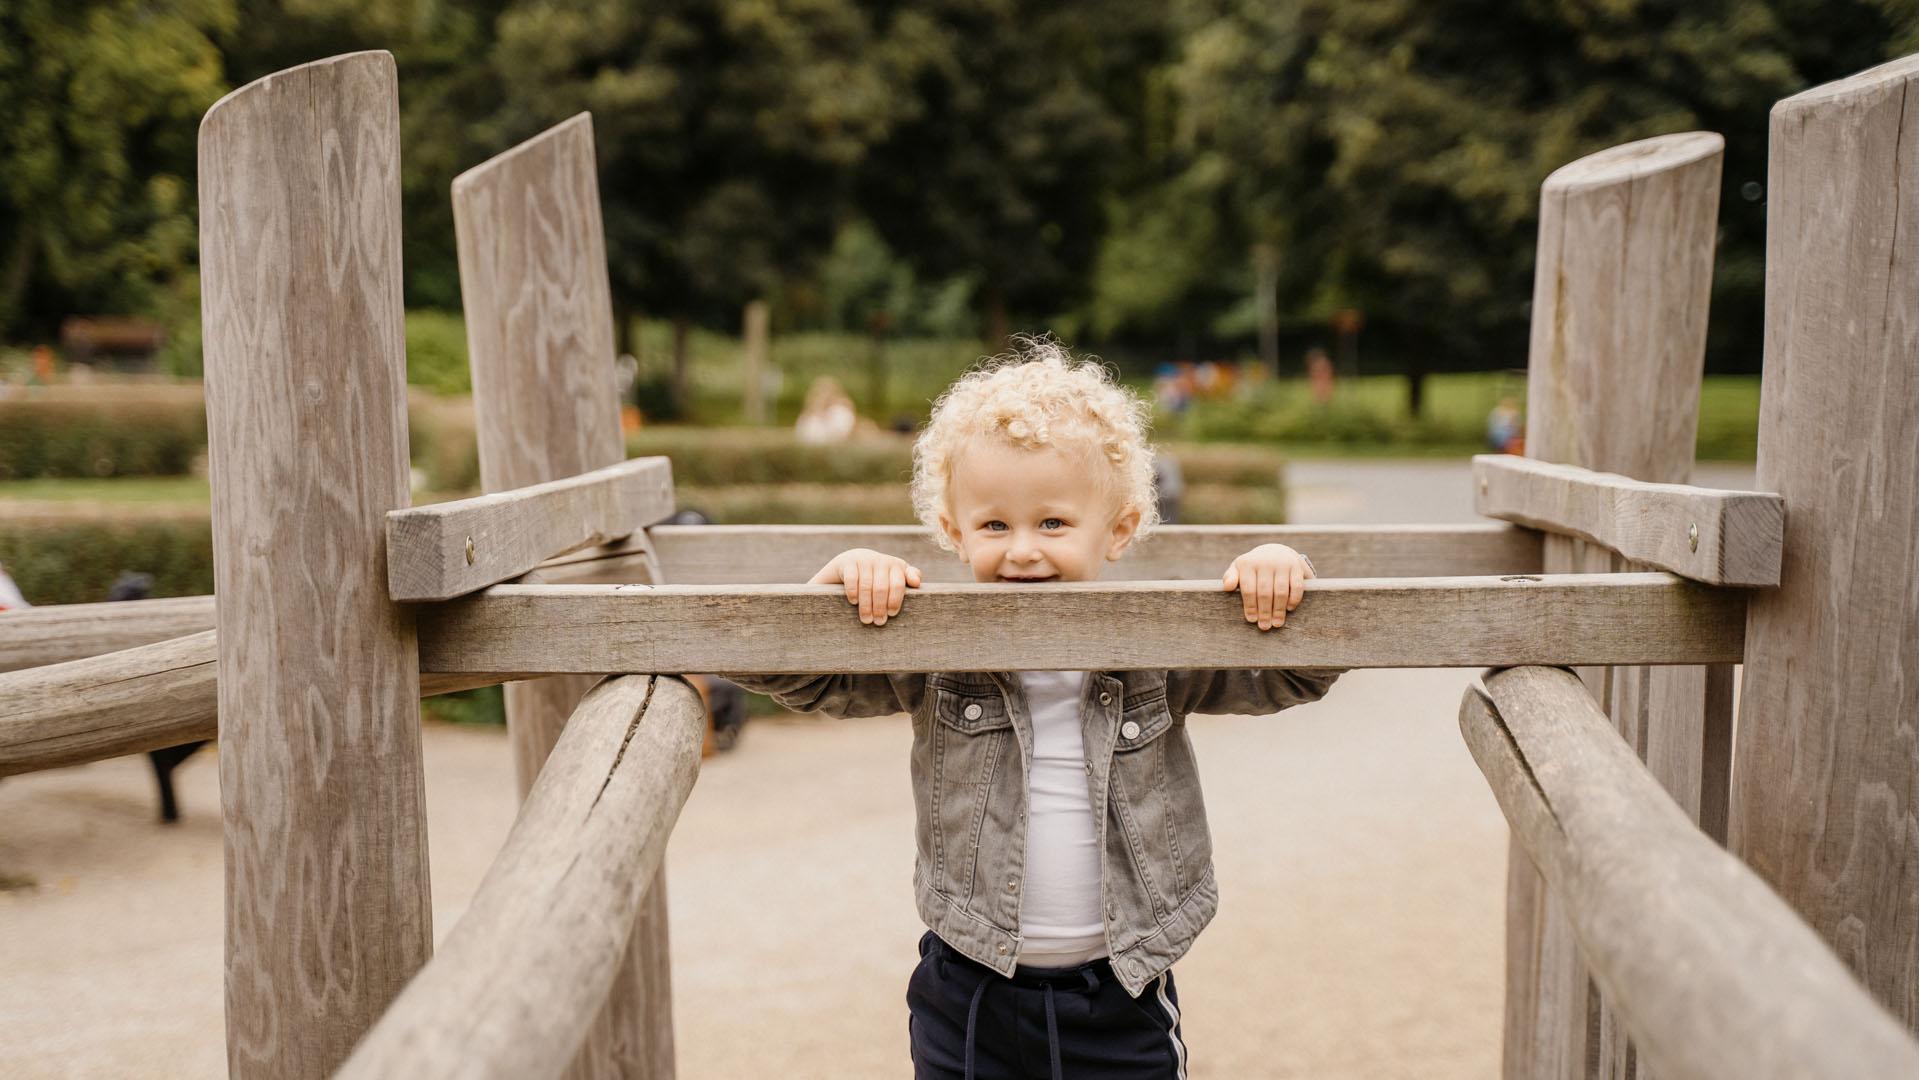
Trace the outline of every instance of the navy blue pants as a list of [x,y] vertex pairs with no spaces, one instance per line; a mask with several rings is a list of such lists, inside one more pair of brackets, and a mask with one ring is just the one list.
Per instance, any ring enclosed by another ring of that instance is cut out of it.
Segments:
[[1070,968],[1019,968],[1011,979],[961,955],[929,930],[920,941],[921,959],[908,986],[909,1030],[915,1080],[1185,1080],[1186,1053],[1180,1028],[1177,997],[1170,971],[1148,984],[1137,1000],[1124,990],[1105,959]]

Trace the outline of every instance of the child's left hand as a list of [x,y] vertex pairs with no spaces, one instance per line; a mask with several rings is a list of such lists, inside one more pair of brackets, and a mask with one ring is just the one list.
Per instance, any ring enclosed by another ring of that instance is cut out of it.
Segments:
[[1262,631],[1283,625],[1287,613],[1297,608],[1303,597],[1303,582],[1316,576],[1310,562],[1302,554],[1283,544],[1265,544],[1237,557],[1222,577],[1222,591],[1241,591],[1245,618],[1249,622],[1256,622]]

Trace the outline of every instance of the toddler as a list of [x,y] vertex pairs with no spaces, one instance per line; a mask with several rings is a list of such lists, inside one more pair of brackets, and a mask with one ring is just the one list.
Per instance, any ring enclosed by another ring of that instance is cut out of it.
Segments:
[[[927,931],[906,995],[915,1077],[1185,1078],[1187,1062],[1171,968],[1217,909],[1210,841],[1186,719],[1189,714],[1264,714],[1323,696],[1338,671],[1235,670],[1231,671],[1057,671],[741,677],[792,709],[850,717],[910,712],[914,730],[911,769],[917,817],[916,901]],[[964,376],[942,395],[914,449],[913,496],[917,514],[941,546],[959,555],[979,582],[1091,581],[1157,524],[1146,406],[1091,362],[1076,360],[1051,341],[1022,340],[1019,349]],[[1300,602],[1311,563],[1288,546],[1255,547],[1225,568],[1220,588],[1240,592],[1244,618],[1264,631],[1279,627]],[[834,557],[809,583],[841,585],[862,622],[882,627],[922,579],[918,568],[892,555],[856,548]]]

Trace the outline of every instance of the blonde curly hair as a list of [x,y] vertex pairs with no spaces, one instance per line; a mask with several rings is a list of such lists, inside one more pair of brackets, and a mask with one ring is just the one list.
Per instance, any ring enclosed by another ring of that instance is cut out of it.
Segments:
[[971,439],[990,436],[1027,450],[1055,447],[1086,450],[1111,469],[1094,479],[1117,496],[1116,515],[1130,508],[1141,515],[1134,539],[1143,539],[1159,523],[1152,449],[1147,440],[1151,406],[1123,386],[1093,357],[1074,358],[1056,339],[1016,335],[1012,351],[988,358],[954,383],[934,402],[931,418],[915,442],[911,493],[916,514],[942,548],[956,550],[940,525],[941,515],[949,513],[948,488],[958,454]]

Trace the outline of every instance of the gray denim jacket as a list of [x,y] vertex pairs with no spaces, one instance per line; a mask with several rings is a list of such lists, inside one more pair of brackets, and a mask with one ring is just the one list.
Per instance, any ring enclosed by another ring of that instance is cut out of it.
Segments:
[[[1186,670],[1089,673],[1079,711],[1089,787],[1101,857],[1101,891],[1112,967],[1133,997],[1185,953],[1218,908],[1210,839],[1186,717],[1191,714],[1264,714],[1322,697],[1339,673],[1333,670]],[[729,675],[791,709],[851,718],[910,712],[914,733],[911,766],[917,818],[916,901],[924,923],[960,952],[1009,976],[1017,966],[1032,723],[1019,678],[1002,672],[876,675]]]

